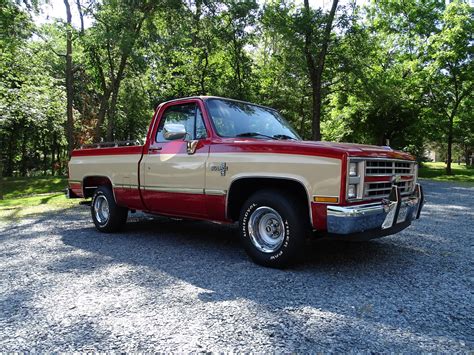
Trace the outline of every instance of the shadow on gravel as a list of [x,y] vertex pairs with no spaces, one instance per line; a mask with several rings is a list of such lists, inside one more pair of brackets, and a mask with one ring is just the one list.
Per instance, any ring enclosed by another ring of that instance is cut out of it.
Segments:
[[[434,309],[447,307],[446,302],[445,285],[438,291],[433,285],[453,281],[442,272],[435,272],[449,265],[449,261],[439,257],[434,258],[423,248],[414,248],[402,242],[416,237],[416,230],[407,231],[399,235],[378,241],[355,243],[335,241],[311,241],[306,248],[303,264],[289,270],[277,270],[260,267],[249,261],[239,244],[237,227],[233,226],[216,225],[204,222],[178,221],[159,218],[155,220],[127,224],[126,231],[120,234],[110,235],[98,233],[92,228],[62,230],[62,240],[67,245],[96,254],[96,267],[102,267],[102,259],[117,263],[145,266],[151,274],[161,272],[205,290],[197,297],[204,302],[219,302],[241,298],[249,300],[268,310],[307,307],[364,323],[363,329],[350,329],[357,334],[364,334],[368,342],[381,341],[381,328],[396,329],[407,334],[404,338],[412,344],[394,344],[395,339],[382,339],[389,345],[399,349],[424,349],[416,345],[420,338],[431,336],[442,336],[447,331],[456,332],[461,339],[468,340],[468,323],[463,310],[459,316],[440,318]],[[133,280],[137,285],[148,287],[153,297],[159,297],[161,285],[142,281],[142,275]],[[78,267],[92,260],[82,261],[75,260],[73,266]]]
[[[1,238],[36,238],[45,227],[55,236],[59,235],[63,244],[55,251],[60,257],[47,266],[51,273],[83,275],[121,264],[131,265],[131,271],[118,282],[146,289],[148,298],[160,298],[171,282],[186,282],[202,290],[196,296],[201,302],[212,303],[243,299],[253,303],[258,311],[275,316],[276,325],[269,325],[276,338],[285,339],[289,330],[278,326],[278,322],[285,322],[291,333],[301,333],[300,341],[309,343],[307,349],[321,348],[320,338],[340,344],[340,349],[348,351],[354,343],[359,350],[365,348],[380,351],[387,349],[411,352],[429,349],[438,341],[451,343],[460,340],[472,345],[472,282],[466,278],[472,268],[472,259],[466,260],[464,249],[473,245],[468,235],[470,228],[463,214],[468,209],[472,212],[474,189],[442,184],[426,183],[428,203],[420,221],[398,235],[371,242],[359,243],[314,240],[308,243],[301,265],[287,270],[277,270],[260,267],[250,262],[238,242],[238,231],[235,226],[217,225],[204,222],[178,221],[162,218],[151,220],[140,218],[128,223],[124,231],[118,234],[101,234],[94,229],[86,208],[45,215],[23,225],[10,225]],[[2,302],[18,302],[17,313],[29,298],[26,286],[23,294],[7,296]],[[321,321],[317,328],[323,333],[316,334],[294,325]],[[24,231],[35,226],[40,230]],[[102,289],[106,292],[110,285],[105,284]],[[73,254],[76,249],[86,253]],[[169,276],[165,281],[162,274]],[[450,223],[448,228],[442,224]]]

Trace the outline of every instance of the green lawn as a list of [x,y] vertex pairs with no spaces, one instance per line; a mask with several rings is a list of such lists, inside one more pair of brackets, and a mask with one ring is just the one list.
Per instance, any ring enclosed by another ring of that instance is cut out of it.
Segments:
[[4,199],[9,199],[38,194],[58,192],[64,192],[67,185],[67,177],[14,177],[12,178],[0,178],[0,197],[2,194]]
[[0,222],[14,221],[23,217],[42,213],[53,210],[66,209],[78,204],[78,199],[70,200],[66,199],[64,192],[67,185],[67,179],[63,177],[31,177],[29,178],[1,178],[0,183],[0,195],[3,195],[3,200],[0,200]]
[[468,168],[463,164],[459,165],[456,163],[451,164],[453,175],[446,175],[446,164],[442,162],[433,163],[429,162],[423,164],[419,171],[419,178],[425,178],[430,179],[438,181],[444,181],[459,182],[474,183],[474,168]]

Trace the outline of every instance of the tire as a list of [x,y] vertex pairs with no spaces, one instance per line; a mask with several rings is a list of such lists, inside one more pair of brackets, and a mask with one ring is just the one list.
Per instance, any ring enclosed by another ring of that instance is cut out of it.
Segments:
[[91,205],[91,213],[94,224],[98,231],[103,232],[110,233],[119,231],[123,227],[126,222],[128,214],[128,209],[117,205],[114,198],[111,188],[105,186],[101,186],[95,190]]
[[255,263],[263,266],[277,268],[284,268],[296,262],[301,254],[305,241],[311,230],[307,210],[300,201],[288,194],[275,190],[263,190],[252,195],[244,204],[241,210],[239,223],[240,237],[246,252]]

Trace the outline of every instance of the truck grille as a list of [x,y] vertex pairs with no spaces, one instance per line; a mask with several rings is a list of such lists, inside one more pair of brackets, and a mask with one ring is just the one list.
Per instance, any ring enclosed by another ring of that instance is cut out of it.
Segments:
[[400,187],[401,193],[403,195],[407,195],[413,192],[415,187],[416,171],[415,163],[410,161],[382,160],[367,160],[365,163],[365,176],[370,178],[364,182],[364,188],[363,197],[367,199],[372,198],[385,198],[389,196],[392,185],[396,185]]
[[366,176],[384,176],[389,175],[391,176],[395,174],[413,174],[413,167],[414,163],[410,162],[392,161],[366,161]]

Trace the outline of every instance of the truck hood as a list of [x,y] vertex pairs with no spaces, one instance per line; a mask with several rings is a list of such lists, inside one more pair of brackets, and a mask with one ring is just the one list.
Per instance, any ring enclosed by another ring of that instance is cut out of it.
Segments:
[[379,146],[349,143],[324,142],[322,141],[301,141],[295,143],[311,147],[319,148],[323,148],[331,149],[336,151],[345,152],[350,156],[375,157],[380,157],[397,159],[412,160],[416,159],[410,154],[402,151],[395,150],[387,146]]
[[[356,157],[381,158],[391,159],[416,160],[413,156],[405,152],[395,150],[389,147],[347,143],[341,143],[318,141],[303,141],[281,140],[265,140],[253,138],[224,138],[218,143],[222,143],[228,148],[223,148],[222,151],[239,151],[256,152],[275,153],[323,156],[341,158],[345,155]],[[216,152],[222,149],[216,147]]]

